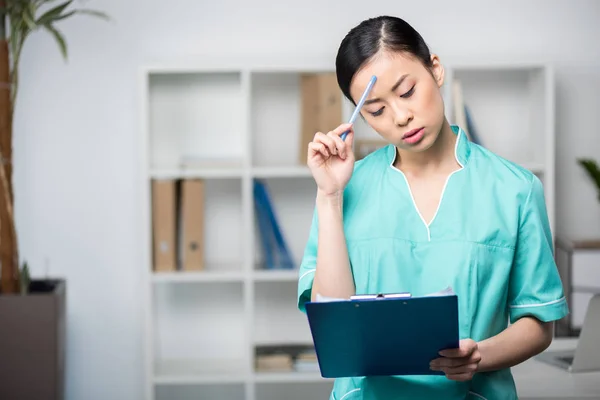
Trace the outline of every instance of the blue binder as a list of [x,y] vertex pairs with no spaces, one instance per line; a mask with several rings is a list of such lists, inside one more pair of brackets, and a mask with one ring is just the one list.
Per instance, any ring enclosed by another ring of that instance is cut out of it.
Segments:
[[439,356],[438,352],[444,349],[457,348],[459,344],[458,307],[457,295],[422,297],[373,298],[333,301],[329,302],[307,302],[306,311],[321,372],[322,377],[329,378],[365,376],[422,375],[440,375],[444,372],[430,370],[428,363]]
[[285,239],[276,217],[274,207],[267,189],[266,184],[259,180],[255,179],[253,189],[259,227],[265,260],[266,268],[269,269],[281,268],[286,269],[292,269],[295,267],[293,258],[291,252]]

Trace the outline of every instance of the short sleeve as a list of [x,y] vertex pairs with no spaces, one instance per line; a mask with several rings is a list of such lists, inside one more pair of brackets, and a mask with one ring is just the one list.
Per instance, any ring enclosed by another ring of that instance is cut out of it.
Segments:
[[515,253],[515,257],[510,277],[508,297],[509,314],[511,323],[524,316],[532,316],[544,322],[559,320],[568,314],[568,307],[564,294],[563,287],[553,254],[553,243],[547,213],[542,183],[534,174],[530,190],[520,215],[519,228]]
[[315,209],[307,242],[299,269],[298,288],[298,307],[300,311],[305,312],[305,304],[311,300],[312,289],[316,267],[318,239],[318,226],[317,213]]

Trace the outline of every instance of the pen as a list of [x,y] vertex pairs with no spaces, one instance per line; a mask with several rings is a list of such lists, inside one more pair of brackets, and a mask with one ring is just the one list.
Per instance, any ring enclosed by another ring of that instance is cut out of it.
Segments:
[[[350,125],[354,123],[366,99],[374,84],[377,79],[376,76],[372,76],[371,80],[369,82],[358,103],[349,121]],[[346,131],[344,132],[343,132],[341,136],[340,136],[343,141],[346,137],[349,132],[350,131]]]

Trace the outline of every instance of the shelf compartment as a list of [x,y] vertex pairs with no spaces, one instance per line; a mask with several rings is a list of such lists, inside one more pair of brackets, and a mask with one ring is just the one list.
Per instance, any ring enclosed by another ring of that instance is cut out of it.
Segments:
[[242,282],[198,283],[171,285],[155,285],[153,289],[153,305],[154,321],[153,325],[154,367],[154,378],[156,382],[171,383],[185,383],[240,380],[248,373],[247,352],[247,335],[244,320],[244,286]]
[[244,384],[232,384],[226,385],[208,384],[206,385],[190,385],[182,386],[164,385],[156,388],[156,400],[195,400],[199,399],[206,400],[245,400],[245,389]]
[[178,168],[183,165],[242,165],[244,160],[244,125],[244,93],[241,72],[207,72],[152,73],[147,77],[149,140],[149,151],[150,163],[153,168]]
[[251,99],[252,165],[264,167],[268,166],[287,167],[300,165],[299,158],[300,131],[301,127],[300,114],[301,105],[300,88],[300,74],[293,72],[265,72],[251,74]]
[[[549,99],[553,96],[546,85],[548,77],[546,70],[540,66],[524,66],[520,68],[494,68],[458,67],[452,70],[452,81],[460,81],[465,103],[469,110],[481,145],[502,157],[517,163],[540,174],[549,161],[545,157],[547,146],[551,144],[549,134],[552,128],[551,123],[552,118]],[[450,88],[447,96],[453,101]],[[451,123],[457,123],[453,119],[453,114],[450,114]]]
[[[197,209],[188,208],[183,202],[186,197],[184,180],[168,178],[153,180],[152,198],[152,240],[153,250],[152,261],[153,279],[162,280],[159,276],[176,277],[189,276],[209,276],[199,274],[218,272],[229,273],[243,270],[243,251],[244,245],[240,223],[243,214],[242,205],[242,179],[200,179],[201,186],[195,185],[188,200],[190,206],[196,204]],[[196,251],[195,260],[186,264],[186,245],[191,246],[197,242],[202,243]],[[193,236],[191,241],[185,237],[187,231]],[[193,220],[186,215],[190,209],[190,216]],[[194,226],[190,224],[200,224],[203,226]]]
[[[263,178],[262,181],[267,187],[278,223],[293,258],[296,269],[299,267],[305,248],[308,239],[314,211],[314,204],[317,188],[313,179]],[[261,235],[256,217],[254,219],[254,261],[255,269],[268,272],[277,271],[291,271],[286,269],[276,270],[265,269]]]
[[[282,167],[305,166],[307,149],[302,136],[312,137],[318,129],[325,133],[333,129],[343,122],[342,115],[343,109],[341,99],[343,98],[332,71],[298,70],[294,71],[253,72],[251,76],[251,120],[252,142],[252,165],[260,167]],[[307,121],[303,114],[303,109],[314,109],[314,122],[310,126],[315,126],[315,132],[303,134],[303,121]],[[325,73],[331,76],[324,79],[312,80],[310,78]],[[314,96],[313,100],[307,102],[308,96]]]
[[253,323],[253,341],[255,345],[282,344],[294,344],[312,345],[312,337],[306,316],[297,309],[297,285],[296,281],[274,283],[268,282],[256,282],[254,292],[255,309]]

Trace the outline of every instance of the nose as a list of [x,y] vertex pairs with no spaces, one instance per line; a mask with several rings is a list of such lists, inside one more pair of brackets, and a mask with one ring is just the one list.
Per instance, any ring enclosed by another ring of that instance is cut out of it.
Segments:
[[393,104],[392,109],[394,113],[394,122],[397,126],[401,126],[403,127],[407,125],[413,118],[413,114],[411,110],[401,104]]

